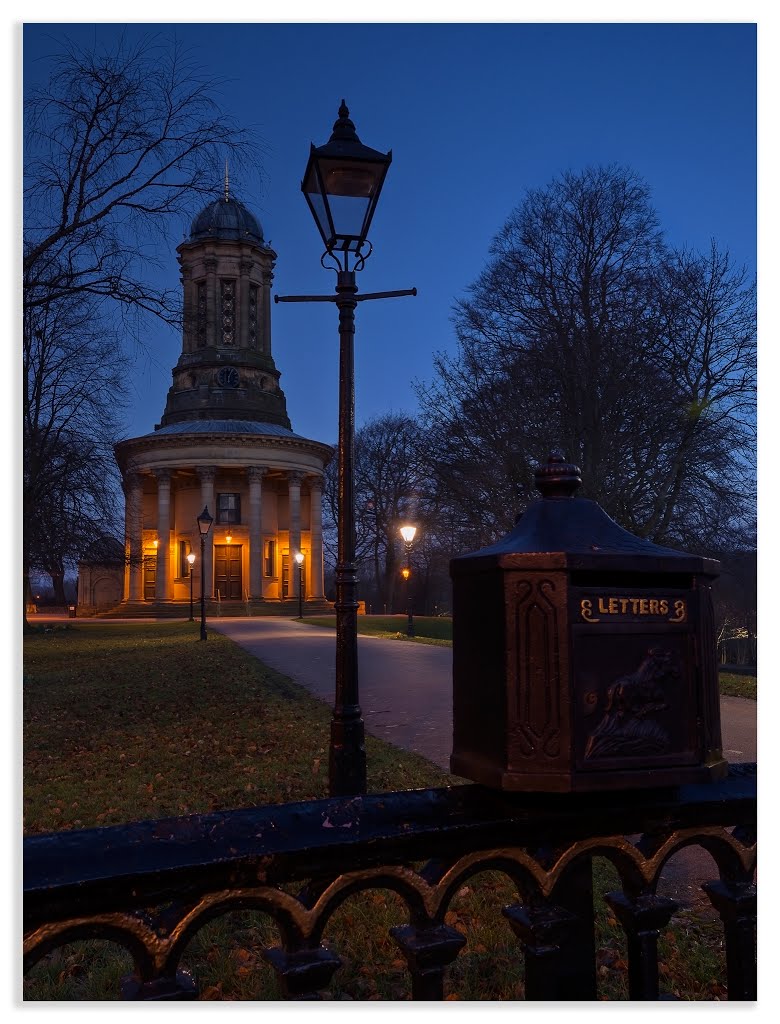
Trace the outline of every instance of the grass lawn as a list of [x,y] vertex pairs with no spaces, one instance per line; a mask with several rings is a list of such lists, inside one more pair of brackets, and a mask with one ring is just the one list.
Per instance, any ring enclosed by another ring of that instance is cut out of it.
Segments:
[[[358,615],[357,620],[358,634],[447,646],[452,646],[452,619],[447,617],[427,616],[414,616],[413,621],[415,636],[411,638],[406,635],[408,619],[405,615]],[[302,621],[307,624],[335,628],[336,624],[335,615],[316,617],[305,617]]]
[[[24,820],[27,833],[112,824],[133,820],[327,796],[327,747],[331,709],[291,681],[267,668],[219,633],[211,632],[207,643],[198,643],[199,624],[83,625],[27,637],[24,652]],[[407,754],[367,736],[368,784],[372,792],[446,784],[449,777],[419,756]]]
[[719,685],[721,694],[735,696],[755,700],[757,699],[757,677],[748,675],[730,673],[721,671],[719,674]]
[[[216,632],[205,644],[197,642],[198,624],[76,625],[25,637],[24,720],[24,813],[26,834],[325,796],[330,709]],[[523,995],[522,956],[499,907],[517,899],[504,875],[482,874],[460,890],[446,920],[466,936],[467,944],[450,972],[448,999],[515,999]],[[400,900],[390,891],[378,890],[350,898],[334,917],[325,937],[345,961],[330,988],[334,998],[357,999],[409,999],[409,973],[387,929],[408,919]],[[276,932],[261,914],[236,913],[208,924],[192,941],[181,965],[194,972],[203,1000],[279,999],[274,975],[259,955],[260,948],[278,943]],[[88,941],[64,946],[37,965],[25,982],[25,998],[59,1000],[117,999],[119,978],[132,968],[128,956],[110,943]],[[722,998],[725,972],[718,928],[688,912],[680,912],[661,940],[665,955],[664,990],[691,999]],[[368,788],[374,792],[449,784],[452,778],[424,759],[367,736]],[[601,900],[596,933],[601,998],[626,997],[626,940]],[[609,866],[596,869],[596,892],[618,887]]]

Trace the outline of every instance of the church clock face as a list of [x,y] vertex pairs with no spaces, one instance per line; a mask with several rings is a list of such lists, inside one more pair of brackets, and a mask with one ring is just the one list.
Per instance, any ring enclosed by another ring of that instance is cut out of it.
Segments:
[[237,388],[240,381],[238,370],[234,367],[228,367],[226,366],[219,369],[216,375],[217,384],[221,387]]

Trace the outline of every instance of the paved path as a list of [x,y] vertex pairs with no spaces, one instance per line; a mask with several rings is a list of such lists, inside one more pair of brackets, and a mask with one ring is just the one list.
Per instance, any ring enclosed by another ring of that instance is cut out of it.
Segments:
[[[399,747],[419,753],[448,771],[452,731],[451,648],[363,636],[358,637],[359,694],[366,731]],[[272,617],[211,619],[209,628],[222,632],[271,667],[292,678],[331,706],[335,700],[335,630],[305,625],[290,619]]]
[[[401,747],[421,754],[448,771],[452,731],[452,648],[402,642],[359,635],[358,646],[360,699],[366,731]],[[305,625],[289,619],[265,618],[227,618],[210,621],[210,627],[224,633],[271,667],[294,679],[320,698],[332,705],[335,686],[335,630]],[[722,730],[725,757],[732,762],[756,760],[756,702],[724,695],[721,699]]]

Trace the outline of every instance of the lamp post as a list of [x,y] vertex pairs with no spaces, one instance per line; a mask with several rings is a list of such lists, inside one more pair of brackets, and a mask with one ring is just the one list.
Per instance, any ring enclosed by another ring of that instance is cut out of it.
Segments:
[[196,559],[196,556],[194,552],[190,552],[186,557],[189,567],[190,591],[190,610],[189,621],[194,621],[193,608],[193,566]]
[[367,235],[392,156],[361,144],[346,105],[343,100],[329,141],[321,147],[312,146],[301,186],[325,246],[320,264],[337,272],[335,296],[275,296],[275,302],[335,302],[339,312],[340,363],[339,372],[338,493],[338,549],[336,571],[336,687],[329,755],[329,789],[331,796],[350,795],[366,792],[366,773],[363,720],[359,700],[357,652],[357,614],[354,521],[354,355],[355,309],[359,301],[416,294],[416,289],[357,295],[356,272],[362,270],[372,248]]
[[197,521],[200,535],[201,549],[201,611],[200,640],[204,641],[207,640],[206,626],[205,599],[205,541],[213,522],[213,517],[209,514],[207,506],[197,518]]
[[303,553],[299,551],[294,555],[298,568],[298,618],[302,619],[302,595],[303,567],[304,557]]
[[411,586],[410,582],[411,576],[411,553],[412,545],[416,532],[416,527],[409,525],[401,527],[400,532],[405,544],[407,563],[403,573],[406,584],[407,612],[407,636],[414,637],[413,612]]

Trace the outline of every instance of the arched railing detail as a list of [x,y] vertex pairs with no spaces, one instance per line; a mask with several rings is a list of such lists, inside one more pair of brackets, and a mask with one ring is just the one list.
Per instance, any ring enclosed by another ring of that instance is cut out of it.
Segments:
[[[81,938],[98,938],[120,943],[133,958],[134,974],[122,988],[125,999],[195,999],[195,984],[179,966],[189,942],[210,920],[238,910],[266,914],[278,930],[279,944],[262,950],[289,999],[319,998],[341,964],[337,950],[322,942],[335,912],[353,896],[370,889],[389,889],[400,898],[405,918],[389,930],[407,962],[415,999],[443,999],[445,974],[464,946],[464,936],[445,921],[451,902],[469,879],[486,871],[503,873],[517,891],[517,903],[497,908],[520,943],[526,966],[527,999],[596,998],[592,858],[604,857],[614,865],[623,889],[605,896],[627,934],[631,999],[659,998],[657,934],[670,922],[678,904],[655,893],[665,865],[680,849],[696,844],[711,854],[719,877],[702,879],[706,893],[724,921],[730,998],[755,998],[755,774],[743,769],[722,782],[670,791],[548,797],[542,802],[521,794],[504,794],[472,786],[310,802],[35,837],[25,840],[25,969],[58,947]],[[347,824],[323,830],[322,821]],[[285,890],[297,884],[298,896]]]

